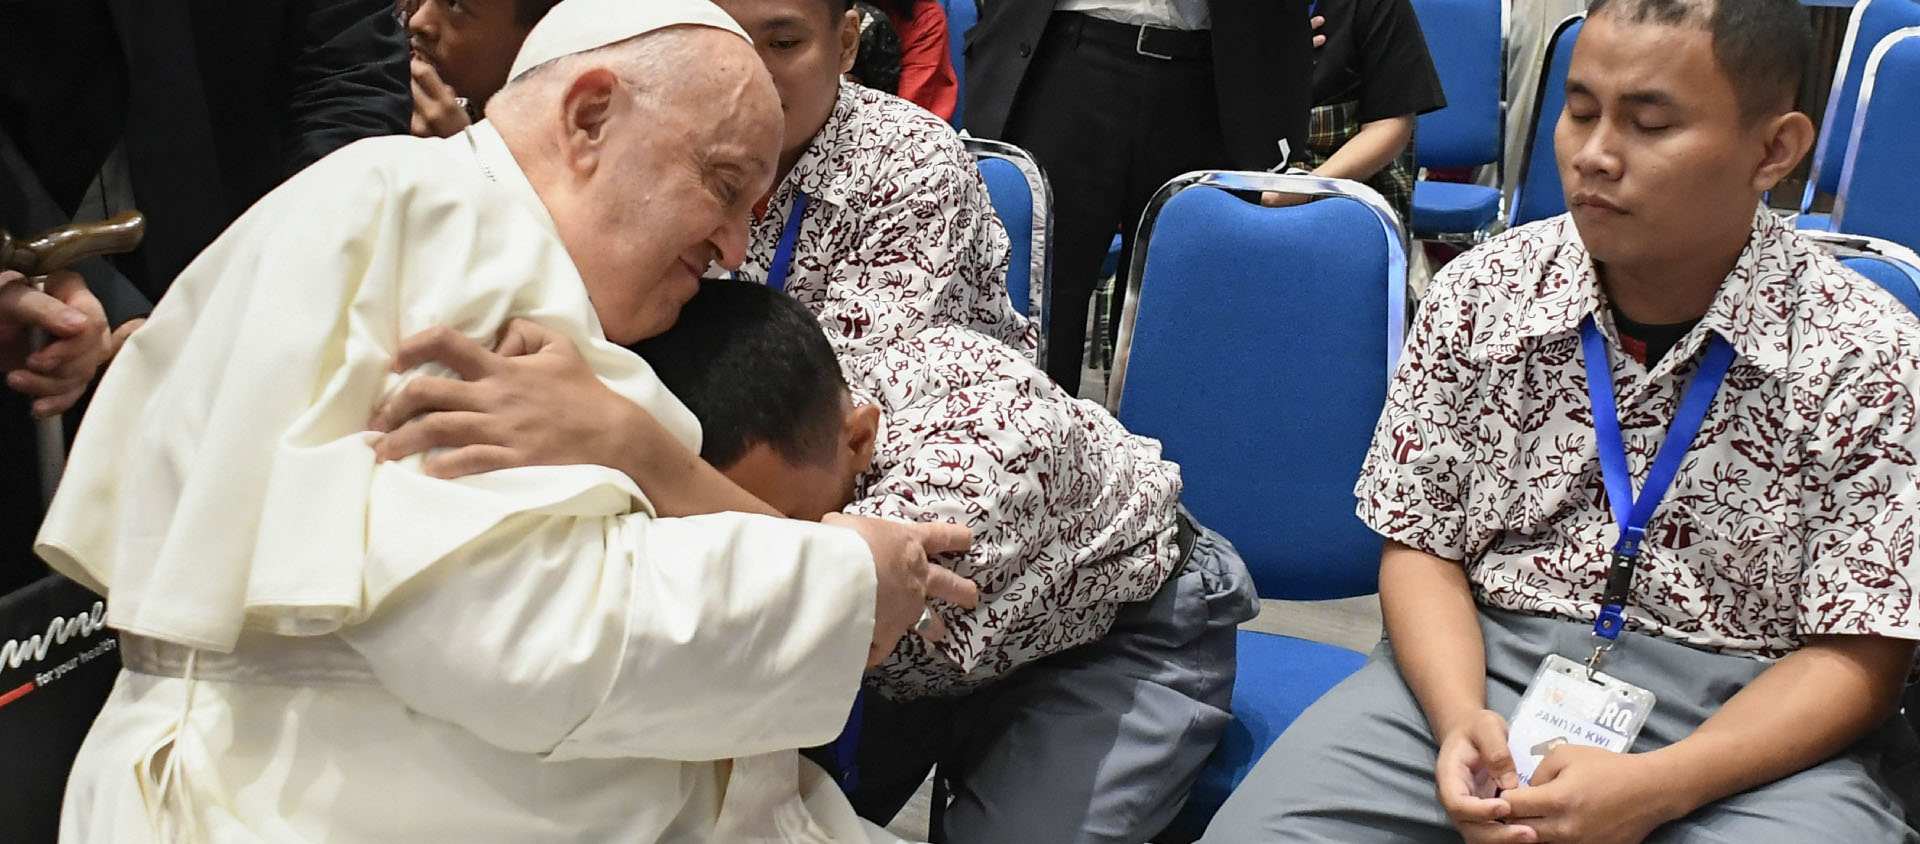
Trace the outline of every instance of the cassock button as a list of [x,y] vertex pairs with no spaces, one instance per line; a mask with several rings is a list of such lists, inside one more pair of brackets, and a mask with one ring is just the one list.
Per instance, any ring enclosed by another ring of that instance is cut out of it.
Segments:
[[1022,43],[1019,47],[1018,52],[1020,57],[1027,58],[1031,56],[1032,50],[1031,44],[1027,43]]

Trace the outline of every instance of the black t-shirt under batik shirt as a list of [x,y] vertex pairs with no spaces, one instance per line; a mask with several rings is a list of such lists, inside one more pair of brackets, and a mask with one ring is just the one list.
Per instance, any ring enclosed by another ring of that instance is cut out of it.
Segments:
[[1698,318],[1678,323],[1662,324],[1651,324],[1637,322],[1625,316],[1619,308],[1610,306],[1615,325],[1621,339],[1622,348],[1648,368],[1652,368],[1700,322]]

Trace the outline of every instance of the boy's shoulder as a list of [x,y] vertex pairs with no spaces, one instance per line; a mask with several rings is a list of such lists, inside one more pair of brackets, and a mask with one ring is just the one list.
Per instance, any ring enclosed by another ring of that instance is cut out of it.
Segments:
[[1430,321],[1429,329],[1446,331],[1470,357],[1481,361],[1515,355],[1544,324],[1566,321],[1565,308],[1576,308],[1592,273],[1570,218],[1563,215],[1510,229],[1453,259],[1435,275],[1421,303],[1422,312]]
[[970,163],[972,158],[960,136],[949,124],[920,106],[893,95],[852,83],[843,83],[841,90],[841,106],[847,109],[836,140],[839,145],[863,152],[894,167],[911,168]]

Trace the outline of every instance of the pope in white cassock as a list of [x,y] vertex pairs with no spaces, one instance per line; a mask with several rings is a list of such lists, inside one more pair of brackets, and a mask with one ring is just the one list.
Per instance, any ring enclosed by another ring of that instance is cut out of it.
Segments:
[[627,475],[598,466],[533,466],[444,481],[424,474],[419,459],[377,462],[365,428],[377,404],[415,373],[391,371],[400,339],[440,323],[487,344],[510,318],[529,318],[573,340],[601,379],[697,452],[699,427],[641,360],[618,346],[667,328],[710,260],[739,264],[749,206],[767,190],[779,145],[779,102],[762,64],[733,21],[703,0],[565,0],[533,31],[487,121],[449,139],[382,138],[357,143],[314,165],[262,200],[190,266],[104,378],[36,547],[56,569],[107,595],[127,665],[77,759],[64,804],[62,841],[481,842],[892,841],[858,819],[829,778],[791,750],[829,741],[842,727],[865,664],[888,651],[932,596],[966,601],[925,556],[966,546],[964,530],[846,518],[823,526],[736,513],[669,519]]

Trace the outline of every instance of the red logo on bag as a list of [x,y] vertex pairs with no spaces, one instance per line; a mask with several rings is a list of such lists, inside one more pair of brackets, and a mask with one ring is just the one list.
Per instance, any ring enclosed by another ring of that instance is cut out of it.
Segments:
[[20,686],[0,694],[0,708],[5,706],[33,691],[38,687],[35,681],[30,680]]

